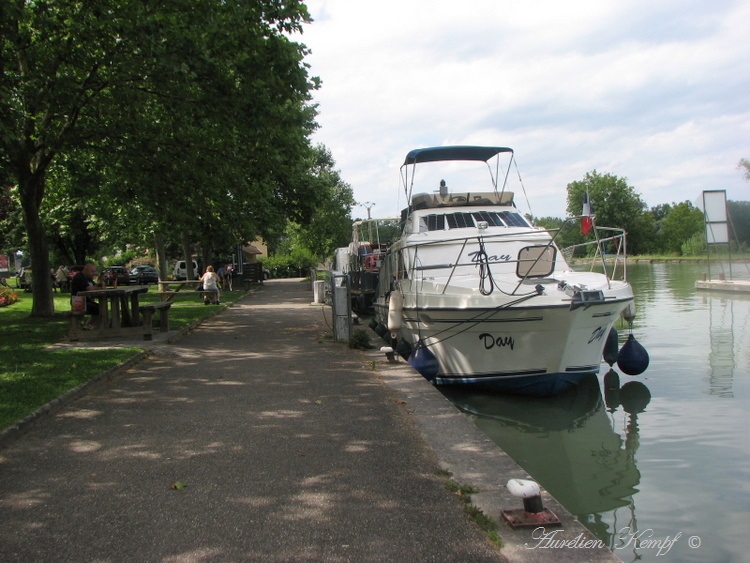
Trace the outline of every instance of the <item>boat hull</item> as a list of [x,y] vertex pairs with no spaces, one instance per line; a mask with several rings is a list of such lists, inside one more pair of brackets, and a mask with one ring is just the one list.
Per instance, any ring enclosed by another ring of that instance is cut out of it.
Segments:
[[[490,307],[428,307],[404,306],[403,311],[403,324],[398,336],[412,347],[426,346],[440,364],[437,373],[426,377],[436,385],[470,385],[505,392],[539,395],[556,395],[577,384],[581,376],[598,373],[605,343],[611,327],[621,313],[633,300],[629,286],[624,284],[604,302],[584,307],[571,307],[570,303],[504,306],[498,301]],[[384,303],[377,303],[377,314],[380,319],[388,319]],[[424,302],[430,300],[422,293],[419,298]]]

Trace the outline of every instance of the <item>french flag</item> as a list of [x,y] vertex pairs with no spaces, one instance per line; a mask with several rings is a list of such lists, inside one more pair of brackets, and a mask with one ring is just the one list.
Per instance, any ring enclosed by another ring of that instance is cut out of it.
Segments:
[[593,220],[592,216],[593,210],[590,201],[588,191],[584,194],[583,205],[581,223],[581,231],[583,235],[587,235],[593,227]]

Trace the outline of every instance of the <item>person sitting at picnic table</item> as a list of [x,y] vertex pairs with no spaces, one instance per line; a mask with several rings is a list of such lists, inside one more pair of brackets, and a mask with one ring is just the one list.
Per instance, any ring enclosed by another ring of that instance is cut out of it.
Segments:
[[204,293],[204,304],[208,305],[209,303],[218,304],[220,303],[219,298],[219,291],[218,284],[220,280],[218,275],[214,271],[213,266],[209,265],[201,278],[203,291],[209,293]]
[[[83,269],[75,274],[71,281],[71,296],[84,295],[86,291],[101,289],[94,281],[97,275],[97,266],[92,262],[86,262]],[[92,299],[86,298],[86,313],[92,317],[83,328],[90,329],[95,326],[99,316],[99,306],[97,302]]]

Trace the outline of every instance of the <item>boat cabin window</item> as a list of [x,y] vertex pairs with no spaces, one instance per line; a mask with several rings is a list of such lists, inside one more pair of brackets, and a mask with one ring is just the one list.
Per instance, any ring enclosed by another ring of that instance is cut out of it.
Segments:
[[427,223],[427,230],[432,231],[445,229],[445,215],[430,215],[426,217]]
[[517,276],[520,278],[535,278],[548,276],[553,272],[555,263],[556,253],[555,247],[548,245],[542,246],[531,246],[523,248],[519,251],[517,266]]
[[420,218],[420,232],[439,231],[446,229],[446,222],[448,229],[475,227],[479,221],[484,221],[491,227],[529,227],[529,225],[523,216],[516,212],[512,211],[477,211],[473,212],[461,212],[445,214],[432,214],[424,216]]
[[468,213],[453,213],[446,216],[448,221],[449,229],[472,227],[475,227],[473,219],[472,214]]
[[515,212],[507,211],[504,211],[496,213],[500,216],[507,226],[522,227],[528,227],[530,226],[526,219],[520,214]]

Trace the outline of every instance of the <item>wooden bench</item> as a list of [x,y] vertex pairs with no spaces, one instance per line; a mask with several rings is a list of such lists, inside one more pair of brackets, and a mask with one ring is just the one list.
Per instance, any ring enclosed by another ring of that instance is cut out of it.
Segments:
[[217,291],[195,290],[195,291],[199,296],[199,298],[205,301],[206,297],[213,295],[217,297],[217,303],[220,302],[219,297],[219,292]]
[[159,296],[161,301],[166,302],[171,302],[175,296],[179,293],[183,295],[197,294],[199,299],[203,299],[207,294],[216,293],[216,292],[207,291],[203,290],[187,290],[183,292],[169,290],[165,291],[160,291],[156,292]]
[[80,337],[83,330],[81,323],[82,320],[87,313],[84,311],[69,311],[69,335],[68,337],[70,341],[76,341],[80,340]]
[[143,340],[153,340],[153,316],[156,311],[159,311],[159,322],[160,332],[169,332],[169,321],[168,317],[172,302],[166,301],[139,305],[139,311],[143,318]]

